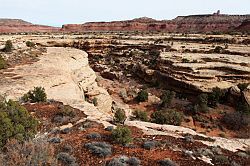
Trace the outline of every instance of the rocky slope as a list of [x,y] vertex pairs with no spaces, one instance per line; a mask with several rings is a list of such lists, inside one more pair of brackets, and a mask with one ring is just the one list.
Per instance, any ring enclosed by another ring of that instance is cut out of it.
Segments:
[[250,15],[226,15],[214,14],[212,15],[200,15],[184,16],[180,16],[172,20],[166,21],[165,20],[161,21],[156,20],[148,18],[142,18],[131,20],[124,21],[104,22],[91,22],[83,24],[69,24],[63,25],[62,30],[65,31],[124,31],[160,31],[169,32],[192,33],[196,33],[219,32],[244,31],[249,31],[245,26],[243,22],[250,18]]
[[60,30],[60,28],[52,27],[51,26],[37,25],[24,21],[20,19],[0,19],[0,33],[14,33],[31,32],[56,32]]

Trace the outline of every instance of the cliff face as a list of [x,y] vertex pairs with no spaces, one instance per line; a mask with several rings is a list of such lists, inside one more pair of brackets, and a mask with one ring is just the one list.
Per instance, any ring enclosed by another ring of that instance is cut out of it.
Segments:
[[13,33],[30,32],[55,32],[60,30],[60,28],[52,27],[51,26],[37,25],[31,23],[18,19],[0,19],[0,33]]
[[62,30],[65,31],[155,31],[176,32],[182,32],[180,33],[187,32],[191,33],[193,32],[198,33],[211,32],[215,31],[216,32],[221,32],[240,31],[238,27],[242,27],[243,29],[247,29],[250,27],[241,24],[250,19],[250,15],[195,15],[191,16],[180,16],[172,20],[168,21],[158,21],[153,19],[147,18],[142,18],[131,20],[125,21],[103,22],[91,22],[83,24],[69,24],[63,25]]

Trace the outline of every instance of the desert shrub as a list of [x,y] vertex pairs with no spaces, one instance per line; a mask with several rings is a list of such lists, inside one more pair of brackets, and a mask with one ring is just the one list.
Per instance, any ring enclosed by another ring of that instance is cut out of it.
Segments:
[[6,63],[6,62],[0,54],[0,70],[5,68],[7,64]]
[[29,91],[29,92],[23,95],[21,99],[24,102],[29,102],[29,101],[33,103],[40,102],[46,102],[47,100],[47,96],[45,92],[45,89],[41,87],[34,87],[34,89]]
[[30,41],[27,41],[26,44],[27,47],[34,47],[35,45],[35,43]]
[[114,158],[106,165],[109,166],[128,166],[126,165],[135,166],[139,166],[141,162],[138,158],[134,157],[129,158],[126,156],[120,156],[116,158]]
[[117,128],[113,130],[111,135],[113,140],[118,143],[121,144],[125,145],[126,144],[131,142],[132,141],[131,132],[129,128],[127,127],[118,126]]
[[102,136],[98,133],[90,133],[89,135],[88,133],[86,137],[89,139],[100,139],[101,137]]
[[15,139],[21,142],[27,140],[31,138],[33,138],[36,133],[38,124],[38,121],[30,115],[26,109],[18,103],[14,101],[10,100],[9,101],[3,100],[5,101],[0,101],[0,147],[1,147],[5,144],[7,140],[11,139]]
[[61,143],[61,139],[57,137],[53,137],[49,139],[48,138],[48,142],[53,143]]
[[162,111],[158,111],[154,112],[151,116],[152,120],[153,123],[162,124],[177,125],[177,126],[180,125],[183,120],[183,114],[174,110],[160,110]]
[[67,144],[62,148],[63,153],[64,152],[71,153],[73,151],[73,147],[71,145]]
[[65,152],[60,152],[57,156],[58,160],[64,163],[64,164],[71,165],[75,164],[76,162],[76,158]]
[[173,161],[169,159],[163,159],[165,160],[160,160],[159,163],[160,166],[177,166],[177,164]]
[[225,99],[225,95],[226,95],[225,91],[221,90],[221,89],[217,87],[212,89],[212,93],[208,95],[208,100],[207,104],[212,107],[215,108],[218,104],[219,103],[223,103]]
[[143,147],[144,149],[151,150],[155,148],[156,148],[156,147],[158,144],[158,142],[154,141],[146,141],[145,143],[144,141]]
[[182,61],[182,63],[189,63],[190,62],[187,58],[183,58]]
[[97,156],[102,157],[110,156],[112,153],[112,147],[111,145],[104,142],[91,142],[93,143],[89,143],[85,144],[85,147],[90,150],[90,152]]
[[215,53],[223,53],[224,49],[224,48],[220,46],[216,46],[214,50]]
[[126,119],[127,118],[124,110],[119,108],[118,108],[115,113],[114,118],[114,122],[117,123],[124,123],[124,122]]
[[206,94],[200,94],[197,98],[194,108],[193,107],[193,112],[196,113],[201,112],[205,113],[208,112],[208,105],[207,107],[208,103],[208,95]]
[[137,95],[136,100],[139,102],[144,102],[148,100],[148,92],[144,90],[141,90]]
[[240,90],[243,91],[249,86],[249,83],[240,83],[237,85]]
[[223,122],[226,126],[228,128],[232,130],[238,130],[245,126],[247,126],[249,123],[249,117],[240,112],[235,112],[231,113],[228,113],[223,116],[221,120],[222,120],[222,124]]
[[67,117],[67,116],[72,118],[76,116],[76,114],[74,110],[74,108],[72,108],[69,106],[63,106],[56,114],[56,116]]
[[19,141],[15,140],[11,140],[4,146],[4,150],[0,152],[0,163],[3,164],[3,163],[7,166],[32,165],[40,166],[45,165],[56,166],[57,164],[57,160],[54,155],[55,151],[52,145],[49,144],[46,140],[40,139],[36,139],[36,140],[24,142],[25,143],[20,143]]
[[13,45],[11,41],[12,40],[7,40],[5,44],[5,48],[2,50],[5,52],[11,52],[13,47]]
[[133,113],[133,119],[135,119],[143,121],[148,121],[148,117],[146,112],[138,110],[134,110],[136,111],[133,111],[132,115]]
[[249,104],[244,101],[238,101],[237,106],[236,104],[236,109],[237,111],[242,113],[245,114],[247,115],[245,116],[249,116],[250,112],[250,106],[248,105]]
[[213,159],[213,161],[217,162],[215,163],[224,164],[229,164],[229,160],[227,156],[221,155],[215,155]]
[[134,157],[132,157],[126,162],[131,166],[139,166],[141,162],[138,158]]
[[98,102],[96,97],[94,97],[93,101],[92,101],[94,105],[94,106],[98,106]]
[[175,92],[174,91],[170,91],[168,90],[166,91],[162,94],[160,98],[161,98],[162,102],[162,107],[168,107],[172,104],[171,103],[175,96]]

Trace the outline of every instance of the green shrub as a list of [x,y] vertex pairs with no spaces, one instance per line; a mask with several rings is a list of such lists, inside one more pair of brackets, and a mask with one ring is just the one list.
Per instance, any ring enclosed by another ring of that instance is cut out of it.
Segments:
[[13,47],[13,45],[11,41],[12,40],[7,40],[5,44],[5,48],[2,50],[5,52],[11,52]]
[[237,85],[240,90],[243,91],[249,86],[249,83],[240,83]]
[[32,117],[24,107],[23,107],[18,103],[11,100],[8,101],[4,100],[5,101],[0,101],[0,147],[1,147],[5,144],[7,140],[11,139],[15,139],[19,141],[23,141],[33,137],[36,133],[37,125],[38,125],[38,121]]
[[166,91],[162,94],[160,98],[161,98],[162,102],[162,106],[164,107],[168,107],[172,104],[171,103],[175,96],[175,92],[174,91],[170,91],[168,90]]
[[187,58],[183,58],[182,61],[182,63],[189,63],[190,62]]
[[0,69],[4,69],[6,66],[6,62],[0,54]]
[[34,103],[39,102],[46,102],[47,100],[47,96],[45,92],[45,89],[41,87],[34,87],[34,89],[29,91],[29,92],[23,95],[21,99],[24,102],[30,102]]
[[117,123],[124,123],[124,122],[126,119],[127,118],[124,110],[119,108],[119,109],[116,110],[114,117],[114,122]]
[[196,102],[193,109],[194,113],[202,112],[204,113],[208,112],[208,105],[207,107],[208,103],[208,95],[206,94],[200,94],[197,98]]
[[236,109],[237,111],[242,113],[248,115],[250,114],[250,106],[244,101],[239,101],[237,104]]
[[217,107],[218,103],[220,103],[224,102],[226,92],[225,94],[225,91],[221,90],[221,89],[217,87],[212,89],[212,93],[208,95],[208,100],[207,104],[212,107],[214,108]]
[[151,116],[152,120],[153,123],[162,124],[177,125],[177,126],[180,125],[183,120],[183,114],[174,110],[160,110],[162,111],[158,111],[154,112]]
[[148,100],[148,92],[144,90],[141,90],[137,95],[136,100],[139,102],[144,102]]
[[130,143],[132,141],[131,132],[129,128],[128,127],[124,127],[118,126],[117,128],[112,131],[112,139],[116,142],[120,144],[124,144],[123,145]]
[[98,106],[98,102],[96,97],[94,97],[93,101],[92,101],[94,105],[94,106]]
[[35,45],[35,43],[30,41],[27,41],[26,44],[27,47],[34,47]]
[[143,121],[148,121],[148,117],[146,112],[138,110],[134,110],[136,111],[133,111],[132,115],[133,113],[133,119],[135,119]]

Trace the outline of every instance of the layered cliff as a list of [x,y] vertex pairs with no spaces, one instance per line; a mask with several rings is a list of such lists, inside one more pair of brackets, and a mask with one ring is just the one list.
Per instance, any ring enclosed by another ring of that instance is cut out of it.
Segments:
[[60,28],[48,26],[42,25],[37,25],[24,21],[20,19],[0,19],[0,33],[14,33],[31,32],[56,32],[60,30]]
[[249,26],[247,22],[250,18],[250,15],[226,15],[214,14],[212,15],[200,15],[184,16],[180,16],[172,20],[166,21],[167,20],[160,21],[148,18],[142,18],[131,20],[124,21],[102,22],[91,22],[83,24],[67,24],[62,26],[62,31],[75,31],[73,32],[80,31],[159,31],[170,32],[193,33],[217,32],[222,32],[243,31],[241,30],[248,31],[248,27]]

